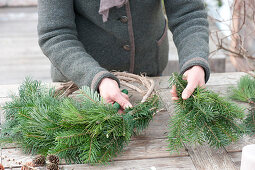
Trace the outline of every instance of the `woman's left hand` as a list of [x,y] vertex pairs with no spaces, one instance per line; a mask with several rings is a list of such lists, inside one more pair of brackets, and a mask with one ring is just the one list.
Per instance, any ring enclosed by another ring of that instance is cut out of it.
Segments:
[[[199,87],[204,87],[205,85],[205,74],[204,69],[200,66],[194,66],[189,69],[183,74],[183,78],[185,81],[186,79],[188,83],[186,87],[182,93],[182,98],[185,100],[189,98],[192,94],[194,91],[196,87],[201,86]],[[176,88],[174,85],[171,90],[172,98],[172,100],[178,100],[176,89]]]

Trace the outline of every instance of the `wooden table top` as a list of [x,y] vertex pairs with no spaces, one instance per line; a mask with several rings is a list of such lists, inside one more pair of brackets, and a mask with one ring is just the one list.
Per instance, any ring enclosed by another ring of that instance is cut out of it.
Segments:
[[[249,144],[255,143],[255,137],[245,137],[236,143],[220,149],[213,149],[205,145],[201,146],[186,146],[178,153],[171,153],[168,151],[166,138],[168,133],[168,123],[170,118],[173,113],[173,105],[171,99],[170,90],[168,81],[169,77],[164,76],[162,77],[157,77],[153,78],[156,83],[156,89],[164,105],[164,109],[158,113],[145,131],[140,135],[133,138],[129,144],[119,156],[114,159],[115,160],[108,165],[104,166],[90,166],[86,164],[78,164],[68,165],[62,164],[60,167],[64,169],[109,169],[113,170],[120,169],[149,169],[153,170],[166,169],[195,169],[202,170],[206,169],[210,170],[214,169],[225,170],[232,170],[239,169],[240,165],[242,147]],[[246,75],[243,73],[216,73],[211,75],[211,77],[207,84],[207,88],[216,92],[223,96],[226,96],[228,88],[237,84],[237,82],[241,76]],[[0,162],[4,165],[6,169],[20,169],[21,165],[18,164],[18,162],[24,163],[32,160],[33,156],[22,153],[21,150],[13,145],[9,145],[1,148],[0,153],[1,158]],[[17,93],[19,85],[0,85],[0,105],[3,106],[6,101],[10,101],[9,95],[12,93]],[[0,107],[1,121],[2,123],[4,121],[3,112]],[[137,100],[135,96],[131,94],[131,100]]]

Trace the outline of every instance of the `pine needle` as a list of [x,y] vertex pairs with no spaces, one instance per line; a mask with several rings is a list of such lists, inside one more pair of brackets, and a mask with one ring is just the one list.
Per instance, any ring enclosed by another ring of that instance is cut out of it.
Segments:
[[58,155],[62,159],[69,163],[105,163],[111,160],[129,143],[132,135],[135,135],[135,132],[139,133],[148,126],[153,117],[157,112],[159,100],[157,96],[153,96],[144,102],[137,105],[132,108],[125,110],[125,114],[119,114],[117,110],[111,105],[104,102],[97,92],[95,92],[88,87],[82,87],[75,99],[57,95],[54,88],[49,89],[43,86],[38,81],[27,78],[20,87],[18,96],[13,96],[11,102],[7,102],[4,108],[6,121],[2,126],[0,141],[20,143],[24,151],[33,154],[41,154],[45,155],[52,154]]
[[248,109],[248,114],[245,119],[243,123],[244,123],[244,126],[246,126],[246,133],[249,135],[254,135],[255,133],[255,77],[254,77],[250,75],[246,75],[241,77],[237,85],[237,87],[233,87],[229,90],[231,90],[230,98],[237,101],[248,103],[250,107]]
[[237,87],[232,87],[231,89],[231,93],[230,98],[234,100],[249,103],[254,103],[255,93],[255,78],[250,76],[251,75],[246,75],[241,77],[237,85]]
[[243,109],[239,108],[236,104],[228,102],[227,100],[221,97],[217,94],[209,90],[200,88],[201,87],[196,88],[193,94],[188,100],[184,100],[180,97],[182,93],[187,84],[187,81],[183,80],[181,76],[176,73],[174,73],[170,79],[170,84],[171,86],[175,85],[179,99],[175,104],[175,115],[171,118],[170,123],[168,139],[169,143],[169,151],[177,151],[184,146],[182,144],[202,144],[206,142],[212,147],[219,148],[228,145],[233,142],[237,141],[242,135],[244,131],[244,127],[239,123],[244,117]]

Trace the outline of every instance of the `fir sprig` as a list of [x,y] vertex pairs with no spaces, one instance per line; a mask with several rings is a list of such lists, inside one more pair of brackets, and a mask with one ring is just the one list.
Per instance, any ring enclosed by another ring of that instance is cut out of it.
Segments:
[[70,163],[104,163],[109,161],[120,152],[127,145],[130,140],[131,136],[135,134],[134,132],[140,132],[147,127],[153,116],[156,112],[158,108],[158,96],[153,96],[146,101],[126,110],[124,114],[119,114],[116,109],[112,105],[105,103],[98,93],[93,91],[89,87],[84,87],[80,89],[78,94],[74,98],[62,97],[60,94],[56,95],[54,88],[49,89],[43,86],[40,82],[30,79],[26,79],[24,83],[20,86],[18,96],[13,96],[11,102],[6,103],[4,108],[6,121],[2,126],[1,137],[1,141],[19,143],[24,150],[29,153],[46,155],[51,154],[56,155]]
[[237,87],[232,87],[231,91],[230,98],[234,100],[249,103],[254,103],[255,97],[255,78],[249,75],[244,75],[246,76],[242,76],[237,84]]
[[188,81],[183,80],[181,76],[176,73],[174,73],[170,79],[170,86],[176,85],[176,89],[179,99],[175,104],[175,115],[171,118],[169,136],[168,134],[169,147],[171,151],[177,151],[182,148],[184,143],[195,144],[201,144],[206,142],[212,147],[220,148],[238,140],[242,135],[245,128],[239,123],[244,117],[243,109],[239,108],[236,104],[228,102],[227,100],[215,93],[206,89],[201,88],[197,87],[191,97],[186,100],[181,99],[181,94],[186,86]]
[[241,77],[237,84],[237,87],[233,87],[229,90],[231,90],[230,98],[237,101],[242,102],[248,103],[250,106],[248,109],[248,114],[245,119],[243,123],[244,123],[244,126],[246,126],[246,133],[250,135],[254,135],[255,131],[255,78],[249,75],[246,75]]

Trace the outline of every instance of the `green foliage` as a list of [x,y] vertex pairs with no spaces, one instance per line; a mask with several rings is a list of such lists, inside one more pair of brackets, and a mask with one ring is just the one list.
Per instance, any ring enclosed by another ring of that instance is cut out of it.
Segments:
[[246,127],[246,133],[250,134],[248,135],[253,135],[255,132],[255,78],[251,76],[247,75],[241,77],[237,85],[237,87],[232,87],[231,90],[230,98],[237,101],[248,103],[250,104],[250,108],[247,110],[249,111],[248,114],[243,122]]
[[244,128],[240,123],[244,116],[243,110],[236,105],[227,101],[227,100],[221,97],[217,94],[211,91],[204,89],[200,88],[196,88],[192,96],[186,100],[181,99],[181,94],[188,82],[184,81],[181,76],[176,73],[174,73],[170,79],[171,86],[176,84],[176,88],[179,99],[175,104],[175,115],[171,118],[169,136],[168,134],[169,147],[171,151],[177,151],[182,148],[184,143],[195,144],[201,144],[206,142],[212,147],[218,148],[229,144],[238,140],[243,134]]
[[244,125],[245,125],[247,130],[246,133],[252,136],[253,135],[255,134],[255,104],[254,104],[255,102],[254,97],[253,100],[254,103],[250,103],[250,106],[248,114],[245,119],[244,121]]
[[252,102],[253,99],[254,101],[255,95],[255,78],[252,77],[248,75],[246,75],[241,77],[237,85],[237,87],[232,87],[231,92],[232,90],[230,97],[231,99],[243,102],[247,102],[248,103]]
[[136,132],[140,132],[147,127],[153,116],[156,112],[158,107],[158,97],[154,96],[150,98],[145,102],[137,105],[132,108],[125,110],[126,114],[119,114],[113,106],[104,102],[97,92],[92,91],[89,87],[83,87],[79,92],[75,99],[66,97],[56,96],[55,89],[49,89],[41,85],[38,81],[34,81],[30,79],[26,79],[20,87],[18,96],[13,96],[11,102],[8,102],[4,108],[6,121],[2,127],[1,136],[1,141],[6,142],[12,142],[19,143],[26,152],[34,154],[44,154],[42,155],[54,154],[58,155],[61,159],[65,159],[69,163],[104,163],[111,160],[115,156],[122,151],[123,147],[128,144],[131,137]]

